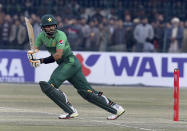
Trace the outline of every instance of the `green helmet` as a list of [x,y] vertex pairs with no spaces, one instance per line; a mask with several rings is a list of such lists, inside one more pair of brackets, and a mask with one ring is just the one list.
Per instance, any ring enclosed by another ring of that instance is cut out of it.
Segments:
[[57,25],[57,22],[54,16],[49,14],[45,14],[47,15],[42,16],[41,21],[41,26],[43,27],[44,26],[53,25]]

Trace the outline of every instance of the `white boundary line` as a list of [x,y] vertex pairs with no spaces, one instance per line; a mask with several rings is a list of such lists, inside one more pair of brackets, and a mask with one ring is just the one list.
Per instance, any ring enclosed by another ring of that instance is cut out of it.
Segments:
[[[104,123],[108,125],[113,125],[123,127],[136,129],[146,131],[156,131],[156,129],[144,128],[145,127],[130,126],[124,123],[120,123],[112,122],[112,120],[108,120],[106,123],[106,121],[98,120],[90,120],[88,121],[100,123]],[[8,107],[0,107],[0,110],[3,110],[1,109],[6,110],[11,110],[23,112],[25,112],[38,113],[52,115],[58,115],[56,116],[60,115],[56,113],[43,112],[39,112],[31,110],[25,109],[14,108]],[[84,118],[79,118],[78,116],[78,119],[83,120],[87,120]]]

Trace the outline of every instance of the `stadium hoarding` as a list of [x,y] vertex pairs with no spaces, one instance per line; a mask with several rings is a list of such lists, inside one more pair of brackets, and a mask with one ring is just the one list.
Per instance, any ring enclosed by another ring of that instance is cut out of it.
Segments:
[[[186,81],[187,81],[187,53],[124,53],[120,52],[116,53],[112,52],[73,52],[82,64],[83,75],[84,74],[90,83],[100,84],[115,85],[139,85],[139,84],[147,86],[153,86],[173,87],[173,72],[176,67],[180,70],[179,76],[180,82],[180,87],[187,87]],[[37,83],[42,80],[44,81],[48,81],[53,70],[57,67],[57,63],[47,64],[43,64],[38,68],[35,69],[31,67],[26,55],[26,51],[10,50],[0,50],[0,82],[16,82],[20,83],[29,82],[35,82]],[[46,57],[50,55],[47,51],[41,51],[37,54],[37,58]]]
[[[117,85],[139,85],[139,84],[147,86],[154,86],[173,87],[173,73],[175,67],[179,68],[180,72],[180,87],[187,87],[186,80],[187,82],[187,54],[183,53],[144,53],[126,53],[118,52],[120,53],[108,52],[74,52],[74,53],[81,63],[82,65],[83,74],[85,75],[90,83],[100,84]],[[41,80],[49,80],[50,75],[57,65],[55,64],[51,64],[49,65],[43,65],[36,69],[35,77],[35,81],[38,82]],[[39,52],[43,55],[40,56],[47,56],[50,55],[46,52]]]
[[0,83],[17,83],[34,82],[34,75],[35,71],[34,68],[31,67],[29,61],[28,63],[27,55],[25,51],[13,50],[0,50]]

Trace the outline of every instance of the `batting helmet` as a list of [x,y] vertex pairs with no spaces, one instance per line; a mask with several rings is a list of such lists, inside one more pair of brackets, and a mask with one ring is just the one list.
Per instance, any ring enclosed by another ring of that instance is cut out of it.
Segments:
[[43,27],[44,26],[53,25],[57,25],[57,22],[54,16],[49,14],[45,14],[47,15],[42,16],[41,21],[41,26]]

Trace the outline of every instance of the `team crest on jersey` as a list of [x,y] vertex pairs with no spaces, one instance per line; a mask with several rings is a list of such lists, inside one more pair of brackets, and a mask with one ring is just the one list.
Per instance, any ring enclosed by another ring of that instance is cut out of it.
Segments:
[[60,39],[59,44],[63,45],[61,44],[64,44],[63,40],[61,40]]

